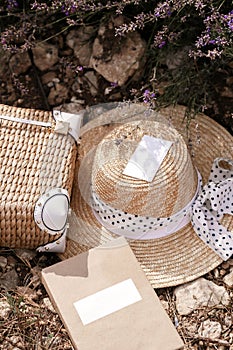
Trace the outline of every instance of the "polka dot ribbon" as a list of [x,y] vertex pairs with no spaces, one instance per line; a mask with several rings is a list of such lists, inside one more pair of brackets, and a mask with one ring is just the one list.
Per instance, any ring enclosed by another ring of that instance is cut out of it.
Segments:
[[221,220],[224,214],[229,214],[233,215],[233,161],[222,158],[217,158],[214,162],[211,171],[208,183],[204,186],[198,195],[193,205],[191,220],[194,230],[202,240],[224,260],[230,258],[233,252],[233,233],[229,231],[221,224]]
[[96,193],[92,192],[92,204],[93,212],[96,218],[105,228],[118,235],[121,235],[131,239],[153,239],[167,236],[177,231],[186,225],[191,221],[194,229],[198,236],[225,261],[232,255],[233,249],[233,234],[226,229],[220,222],[224,214],[233,214],[233,161],[222,158],[217,158],[214,162],[211,171],[208,183],[202,187],[202,181],[201,176],[198,172],[198,183],[197,190],[193,198],[182,210],[170,217],[166,218],[154,218],[135,215],[115,209],[99,199]]
[[201,176],[198,172],[198,183],[196,192],[190,202],[183,208],[180,211],[169,217],[163,218],[165,217],[157,218],[153,217],[136,215],[119,210],[114,208],[102,201],[94,191],[92,193],[92,204],[93,212],[96,218],[105,228],[118,235],[121,235],[127,238],[141,240],[153,239],[167,236],[175,232],[190,223],[191,218],[192,206],[200,190],[202,182]]

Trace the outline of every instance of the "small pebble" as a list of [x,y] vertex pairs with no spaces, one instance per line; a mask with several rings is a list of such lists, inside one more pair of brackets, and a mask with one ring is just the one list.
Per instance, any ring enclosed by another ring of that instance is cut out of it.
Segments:
[[7,258],[3,256],[0,256],[0,268],[5,269],[5,268],[7,264]]
[[51,312],[56,313],[56,312],[49,298],[48,297],[44,297],[46,298],[43,298],[43,302],[46,308],[50,310]]
[[221,265],[223,269],[227,270],[230,266],[231,265],[227,262],[225,262]]
[[2,300],[1,302],[0,300],[0,319],[4,319],[8,318],[9,315],[11,311],[11,308],[9,304],[6,300]]
[[233,268],[231,268],[230,272],[224,276],[223,281],[228,287],[232,288],[233,286]]
[[12,256],[8,256],[7,260],[7,264],[9,268],[10,269],[14,267],[16,263],[16,259]]
[[59,83],[60,81],[60,79],[58,78],[54,78],[51,80],[55,83]]

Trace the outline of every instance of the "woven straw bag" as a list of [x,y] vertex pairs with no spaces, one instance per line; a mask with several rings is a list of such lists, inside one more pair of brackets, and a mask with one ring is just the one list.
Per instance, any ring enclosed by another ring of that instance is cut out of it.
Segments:
[[[42,111],[31,109],[12,107],[0,104],[0,245],[5,247],[34,249],[40,247],[39,251],[47,250],[54,251],[65,251],[65,237],[67,222],[67,214],[71,192],[77,149],[76,142],[79,136],[80,120],[79,116],[66,113]],[[47,212],[45,208],[45,202],[48,208]]]

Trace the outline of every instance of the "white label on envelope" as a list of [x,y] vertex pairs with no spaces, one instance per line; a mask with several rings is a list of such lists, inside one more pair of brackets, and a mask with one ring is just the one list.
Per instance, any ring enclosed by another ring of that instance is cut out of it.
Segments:
[[132,177],[150,182],[152,181],[162,162],[170,148],[173,142],[165,140],[146,135],[144,135],[141,140],[122,173],[126,175]]
[[137,302],[141,300],[141,296],[136,287],[132,279],[128,279],[113,285],[112,286],[102,290],[75,302],[74,306],[80,317],[84,326],[103,317]]

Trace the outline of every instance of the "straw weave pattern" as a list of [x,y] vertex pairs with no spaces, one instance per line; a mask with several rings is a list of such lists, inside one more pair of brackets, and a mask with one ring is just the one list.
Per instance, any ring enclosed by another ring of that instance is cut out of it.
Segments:
[[[162,123],[147,121],[139,121],[122,125],[118,127],[112,132],[98,145],[92,171],[93,171],[92,182],[93,190],[102,201],[114,208],[133,214],[158,218],[168,217],[183,209],[192,199],[197,188],[197,175],[192,163],[185,143],[181,135],[174,129]],[[161,165],[152,182],[145,181],[136,179],[123,174],[123,171],[132,154],[144,135],[147,135],[174,142],[171,147]]]
[[[117,123],[122,124],[128,121],[143,119],[157,121],[161,119],[167,125],[173,126],[182,136],[188,148],[193,163],[202,175],[203,183],[207,182],[214,159],[218,157],[233,159],[233,147],[232,136],[222,127],[214,121],[203,114],[199,114],[191,123],[188,131],[184,122],[185,109],[183,106],[169,107],[145,117],[146,108],[136,103],[124,108],[104,113],[99,117],[90,121],[81,130],[82,140],[79,149],[79,160],[76,165],[73,189],[73,198],[71,205],[76,216],[74,221],[75,225],[70,234],[65,253],[59,256],[64,259],[106,242],[116,236],[101,226],[95,217],[89,203],[80,191],[78,173],[81,161],[93,147],[99,144],[107,134],[111,135],[112,131],[117,127]],[[190,281],[203,275],[213,269],[221,263],[222,259],[198,238],[190,223],[180,230],[166,237],[148,240],[128,240],[131,247],[151,284],[155,288],[173,286]],[[228,230],[233,231],[233,217],[225,214],[222,223]]]
[[[51,236],[38,228],[34,221],[34,215],[33,217],[35,203],[41,195],[50,188],[59,187],[65,188],[71,194],[73,176],[76,154],[76,147],[73,139],[69,136],[55,134],[50,128],[18,122],[4,120],[0,118],[0,225],[0,246],[13,247],[35,248],[40,245],[45,244],[59,237],[59,235],[55,236]],[[51,112],[23,108],[11,107],[4,105],[0,105],[0,116],[8,116],[23,119],[54,123],[54,120]]]

